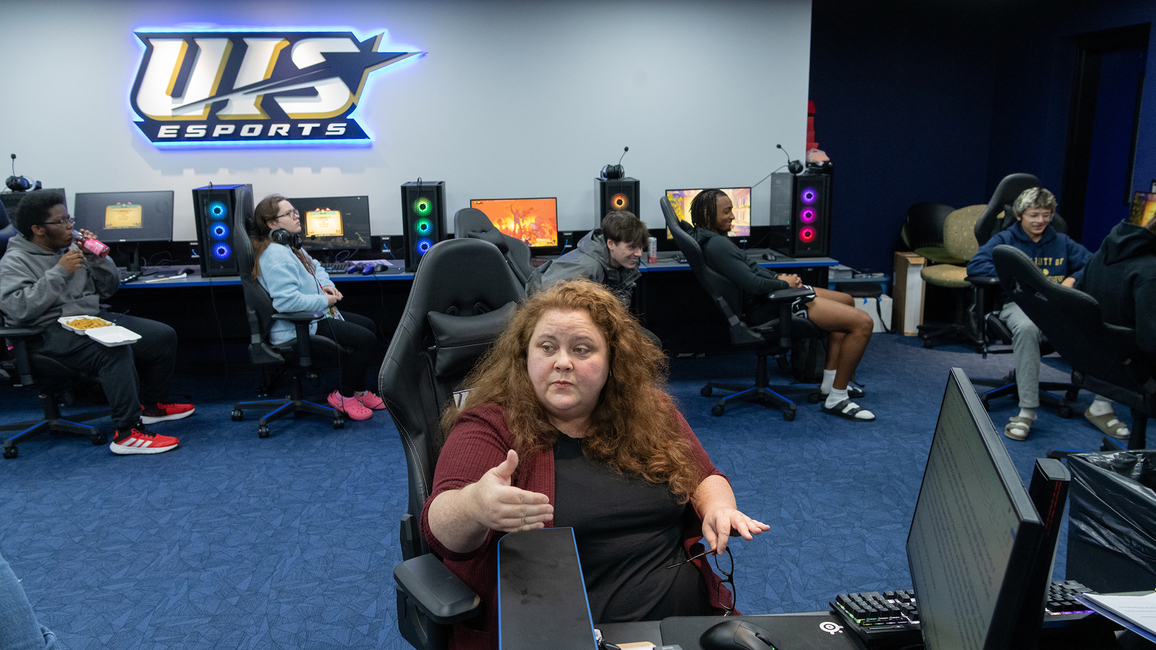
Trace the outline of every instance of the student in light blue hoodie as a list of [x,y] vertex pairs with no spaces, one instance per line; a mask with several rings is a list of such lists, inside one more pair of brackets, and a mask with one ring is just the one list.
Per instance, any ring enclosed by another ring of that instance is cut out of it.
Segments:
[[[336,311],[335,306],[343,297],[322,266],[301,249],[300,236],[302,229],[300,214],[284,196],[274,194],[264,198],[254,209],[254,222],[257,233],[252,239],[255,260],[253,275],[271,296],[276,312],[316,311],[327,312],[327,316],[309,325],[310,334],[328,338],[353,351],[340,357],[341,387],[328,396],[328,404],[356,421],[371,418],[373,410],[385,409],[384,402],[368,389],[367,373],[369,364],[379,349],[373,321],[360,315]],[[287,321],[275,321],[269,334],[270,344],[280,344],[295,339],[295,327]]]
[[[1058,232],[1051,224],[1057,204],[1054,195],[1044,188],[1030,188],[1019,195],[1011,206],[1016,223],[992,237],[967,264],[968,275],[983,276],[997,276],[991,253],[997,245],[1010,245],[1027,254],[1046,277],[1067,287],[1074,287],[1092,256],[1090,251],[1064,234]],[[1005,425],[1005,436],[1015,440],[1026,440],[1037,417],[1039,402],[1040,331],[1017,304],[1009,300],[1002,308],[999,317],[1013,332],[1013,345],[1020,412]],[[1111,402],[1097,395],[1085,416],[1105,433],[1120,438],[1128,438],[1129,432],[1114,416]]]

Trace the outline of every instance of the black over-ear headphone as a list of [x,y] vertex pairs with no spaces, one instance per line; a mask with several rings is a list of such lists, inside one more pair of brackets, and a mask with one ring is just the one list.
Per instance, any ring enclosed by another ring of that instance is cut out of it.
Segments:
[[287,230],[282,228],[273,229],[269,234],[269,239],[275,243],[287,246],[296,249],[301,247],[301,236],[292,234]]

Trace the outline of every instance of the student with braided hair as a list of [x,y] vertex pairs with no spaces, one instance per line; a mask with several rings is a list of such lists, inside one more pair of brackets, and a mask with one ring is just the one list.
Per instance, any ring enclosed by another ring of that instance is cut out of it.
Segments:
[[[801,302],[794,307],[795,315],[806,318],[823,330],[830,333],[823,381],[821,389],[826,398],[822,408],[823,412],[857,422],[873,421],[875,416],[851,400],[865,396],[863,390],[848,386],[871,338],[874,323],[867,313],[854,307],[853,299],[848,294],[815,287],[815,298],[808,302]],[[799,275],[776,273],[747,260],[743,252],[726,236],[734,220],[732,200],[720,189],[706,189],[695,196],[690,207],[696,240],[702,249],[707,264],[736,284],[743,293],[745,319],[751,324],[759,324],[777,317],[777,310],[767,299],[767,295],[781,289],[804,286]]]

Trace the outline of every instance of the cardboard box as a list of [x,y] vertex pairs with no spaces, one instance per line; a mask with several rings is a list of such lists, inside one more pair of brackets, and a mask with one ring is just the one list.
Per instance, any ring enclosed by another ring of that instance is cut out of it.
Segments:
[[855,298],[855,304],[856,308],[864,311],[870,315],[874,323],[873,332],[879,333],[888,331],[893,321],[893,299],[885,294],[877,298]]
[[926,260],[912,252],[896,252],[894,260],[893,314],[892,319],[896,331],[908,336],[918,335],[917,327],[922,324],[925,284],[920,274]]

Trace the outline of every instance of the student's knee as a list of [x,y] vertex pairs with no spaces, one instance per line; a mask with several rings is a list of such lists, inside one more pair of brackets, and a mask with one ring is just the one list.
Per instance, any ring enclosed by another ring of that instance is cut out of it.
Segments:
[[853,333],[863,336],[870,337],[874,328],[874,323],[872,318],[864,311],[857,309],[852,309],[853,313],[851,317],[851,328]]

